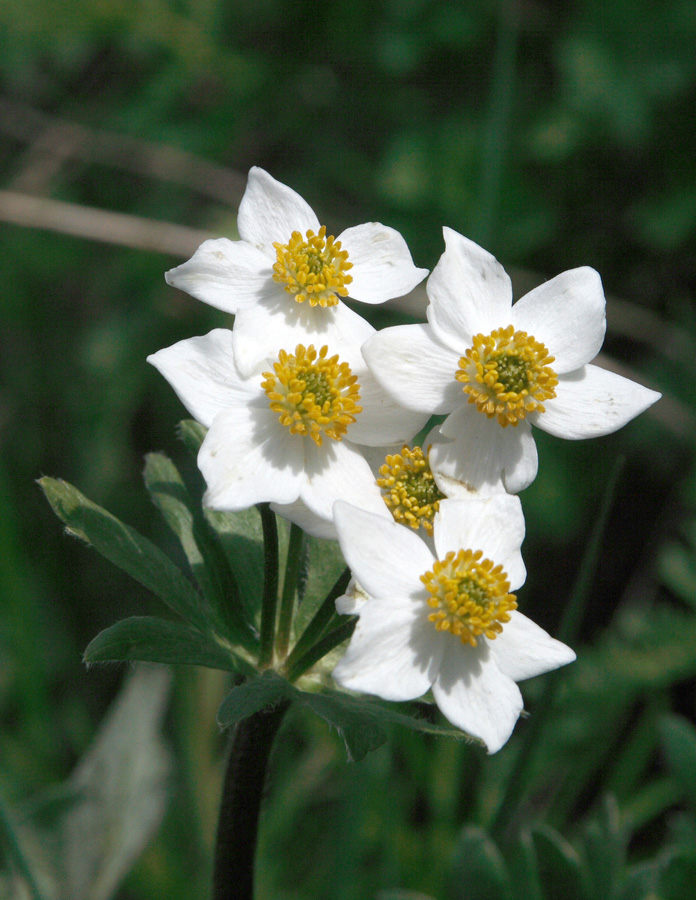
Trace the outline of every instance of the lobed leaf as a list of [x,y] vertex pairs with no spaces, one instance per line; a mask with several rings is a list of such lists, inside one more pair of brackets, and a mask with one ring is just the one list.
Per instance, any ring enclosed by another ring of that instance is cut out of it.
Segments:
[[122,620],[98,634],[90,643],[84,652],[84,660],[87,664],[110,661],[136,661],[153,662],[171,665],[194,665],[227,671],[247,673],[251,671],[250,665],[211,638],[182,623],[154,617],[140,617],[136,616]]
[[154,544],[104,509],[90,501],[73,486],[61,480],[44,477],[39,482],[53,510],[65,524],[68,532],[94,547],[98,552],[155,594],[177,613],[203,631],[208,630],[208,623],[198,594],[177,566]]

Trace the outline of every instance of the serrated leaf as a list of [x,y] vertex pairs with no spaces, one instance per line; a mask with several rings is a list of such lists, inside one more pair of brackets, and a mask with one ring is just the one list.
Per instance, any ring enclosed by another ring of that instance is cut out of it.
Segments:
[[217,715],[217,722],[221,728],[227,728],[263,709],[277,704],[293,697],[294,691],[291,685],[275,672],[269,670],[265,672],[261,676],[253,677],[232,689],[219,707]]
[[43,477],[39,482],[53,510],[65,524],[68,532],[91,545],[101,554],[155,594],[171,608],[202,631],[206,631],[208,627],[198,594],[183,574],[163,552],[151,542],[107,511],[90,501],[73,486],[61,480]]
[[244,620],[244,613],[239,598],[239,587],[215,532],[204,517],[202,509],[192,498],[173,462],[162,454],[152,453],[147,455],[144,476],[146,486],[155,504],[181,544],[192,572],[199,584],[217,621],[219,630],[234,643],[239,642],[248,647],[254,646],[256,642],[249,626]]
[[586,896],[586,876],[583,870],[583,863],[575,848],[550,826],[541,825],[533,827],[531,834],[537,862],[537,871],[545,900],[583,900]]
[[675,715],[668,715],[663,717],[660,723],[660,732],[669,770],[677,780],[685,798],[696,811],[696,730],[692,724],[682,717]]
[[498,847],[484,830],[476,826],[467,826],[460,834],[455,848],[449,896],[454,900],[512,900],[513,894],[510,879],[505,862]]
[[84,652],[84,660],[87,664],[110,661],[134,661],[153,662],[171,665],[194,665],[221,670],[246,673],[252,670],[250,665],[214,640],[182,623],[154,617],[132,617],[122,620],[99,633],[90,643]]
[[339,692],[317,694],[298,691],[301,703],[310,708],[338,730],[346,746],[348,758],[352,760],[359,760],[369,751],[381,745],[386,738],[384,726],[396,725],[424,733],[461,740],[473,740],[459,730],[434,724],[426,719],[399,712],[367,697],[355,697]]
[[344,743],[349,761],[359,761],[369,752],[377,748],[386,741],[387,736],[374,715],[364,706],[351,702],[351,698],[333,694],[314,694],[297,690],[294,695],[300,704],[310,709],[337,731]]

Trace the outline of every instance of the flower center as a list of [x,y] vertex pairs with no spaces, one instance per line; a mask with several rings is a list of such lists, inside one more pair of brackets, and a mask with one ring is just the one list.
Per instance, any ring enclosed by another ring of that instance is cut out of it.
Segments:
[[517,608],[516,596],[509,593],[510,585],[501,565],[495,566],[493,562],[482,557],[482,551],[459,550],[456,554],[452,551],[447,554],[444,560],[437,560],[431,570],[420,577],[429,592],[428,603],[433,610],[427,617],[439,631],[447,631],[460,638],[462,643],[475,647],[480,634],[492,640],[502,631],[503,623],[510,621],[509,611]]
[[275,282],[284,285],[284,290],[294,296],[297,302],[308,300],[312,307],[319,306],[324,307],[337,305],[340,297],[348,296],[347,286],[353,279],[348,273],[353,264],[348,261],[348,252],[341,249],[341,242],[330,235],[326,238],[326,227],[322,225],[317,235],[309,229],[304,238],[299,231],[294,231],[287,244],[274,243],[278,260],[273,266]]
[[383,498],[395,520],[416,529],[422,526],[429,535],[433,530],[432,520],[439,507],[439,502],[445,496],[438,488],[429,466],[427,456],[419,446],[414,446],[412,450],[405,444],[400,454],[386,456],[385,463],[380,467],[377,485],[383,490]]
[[512,325],[505,328],[497,329],[488,335],[477,334],[473,340],[473,345],[459,361],[459,368],[454,377],[463,384],[463,392],[469,395],[469,403],[475,403],[478,410],[490,418],[497,417],[500,426],[516,425],[532,412],[545,412],[543,401],[554,398],[556,394],[554,389],[558,383],[556,374],[550,365],[554,360],[545,346],[523,331],[516,331]]
[[288,427],[292,434],[307,435],[320,447],[325,436],[335,440],[342,440],[348,426],[363,409],[358,405],[360,387],[347,362],[339,363],[337,354],[327,359],[328,348],[325,344],[318,353],[312,344],[308,348],[298,343],[293,356],[280,349],[278,361],[273,364],[274,373],[264,372],[262,386],[270,401],[270,409],[279,414],[281,424]]

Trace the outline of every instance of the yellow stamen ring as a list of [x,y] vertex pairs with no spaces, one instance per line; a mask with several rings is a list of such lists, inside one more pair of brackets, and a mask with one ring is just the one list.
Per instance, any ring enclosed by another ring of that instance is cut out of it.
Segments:
[[516,596],[509,592],[510,584],[502,567],[481,556],[483,551],[459,550],[457,554],[449,552],[444,559],[435,562],[432,570],[420,577],[429,592],[428,604],[434,611],[427,616],[438,631],[447,631],[460,638],[461,643],[476,646],[478,636],[483,635],[492,640],[502,631],[504,623],[510,620],[509,611],[517,608]]
[[380,477],[376,483],[383,491],[383,499],[396,521],[417,529],[422,526],[429,535],[433,530],[432,520],[439,507],[439,501],[445,497],[436,484],[428,462],[427,456],[419,446],[414,446],[412,450],[405,444],[400,454],[388,455],[379,470]]
[[309,229],[304,238],[298,230],[293,232],[288,244],[274,243],[278,261],[273,266],[273,280],[284,286],[284,290],[293,295],[297,303],[308,300],[312,307],[319,306],[324,307],[337,305],[340,297],[348,296],[347,285],[353,281],[352,276],[346,273],[354,266],[348,260],[348,251],[341,249],[341,241],[336,241],[333,235],[326,236],[326,227],[322,225],[317,235]]
[[318,353],[312,344],[308,348],[298,343],[293,356],[280,349],[278,361],[274,363],[274,373],[264,372],[262,386],[270,401],[270,409],[279,414],[281,424],[289,428],[291,433],[310,437],[320,447],[324,436],[340,442],[349,426],[363,409],[358,405],[360,387],[348,364],[338,362],[338,355],[327,358],[328,348],[325,344]]
[[550,365],[554,360],[545,346],[523,331],[516,331],[512,325],[505,328],[497,329],[486,336],[479,334],[474,337],[473,345],[459,361],[459,368],[454,377],[463,384],[463,391],[469,395],[469,403],[475,404],[478,410],[490,418],[497,417],[500,426],[516,425],[530,413],[546,411],[542,401],[554,398],[558,379]]

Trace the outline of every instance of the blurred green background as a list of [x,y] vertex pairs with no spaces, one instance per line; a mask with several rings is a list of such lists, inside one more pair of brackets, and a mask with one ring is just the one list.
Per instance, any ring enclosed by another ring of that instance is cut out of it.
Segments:
[[[165,345],[230,321],[164,283],[163,272],[186,257],[206,234],[235,236],[236,209],[250,165],[260,165],[304,195],[331,230],[376,219],[402,231],[418,264],[432,269],[443,249],[441,227],[446,224],[487,246],[512,273],[521,291],[568,268],[588,264],[601,272],[609,299],[606,352],[617,369],[665,393],[657,407],[616,435],[576,445],[537,435],[541,474],[521,497],[529,525],[525,553],[529,574],[519,605],[555,634],[616,459],[626,456],[576,641],[580,660],[566,671],[523,778],[515,768],[530,721],[521,721],[509,745],[493,759],[468,746],[402,733],[361,763],[347,765],[340,741],[321,724],[298,715],[287,722],[278,750],[262,839],[259,896],[277,898],[491,898],[516,896],[502,876],[523,866],[530,841],[541,871],[540,897],[563,897],[557,859],[577,853],[587,871],[587,896],[688,898],[696,870],[696,702],[696,479],[694,467],[696,208],[696,4],[687,0],[507,0],[361,0],[326,5],[302,0],[76,0],[58,7],[47,0],[0,1],[0,792],[21,816],[28,800],[63,782],[87,748],[123,678],[123,668],[83,669],[80,653],[96,632],[126,615],[159,612],[152,597],[92,551],[65,536],[34,481],[43,474],[63,477],[175,555],[177,550],[141,484],[144,453],[163,449],[195,480],[196,471],[174,431],[185,410],[144,357]],[[165,728],[176,761],[164,824],[117,894],[125,900],[206,897],[223,745],[213,717],[226,685],[222,674],[178,671]],[[531,682],[523,690],[532,715],[544,685]],[[610,843],[616,858],[596,860]],[[375,324],[393,321],[377,309]],[[616,879],[607,889],[597,871]],[[152,220],[182,227],[158,230]]]

